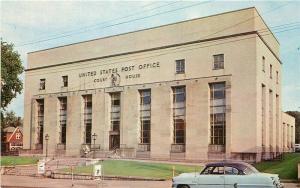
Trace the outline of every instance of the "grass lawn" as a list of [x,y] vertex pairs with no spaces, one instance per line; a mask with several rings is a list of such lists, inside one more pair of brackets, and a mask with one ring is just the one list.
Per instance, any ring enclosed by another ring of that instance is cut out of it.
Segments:
[[1,160],[1,166],[6,166],[19,165],[36,164],[38,162],[39,158],[37,157],[33,157],[17,156],[1,156],[0,162]]
[[284,160],[282,161],[272,161],[262,162],[255,165],[256,168],[261,172],[279,174],[280,179],[297,179],[297,164],[300,163],[300,153],[290,153],[284,155]]
[[[199,172],[202,167],[198,166],[179,165],[175,164],[154,163],[146,162],[129,161],[115,160],[105,160],[103,163],[104,175],[119,176],[129,176],[144,177],[153,178],[168,179],[172,178],[172,167],[175,166],[175,175],[186,172]],[[85,166],[83,167],[77,167],[74,169],[74,173],[91,174],[92,172],[92,166]],[[65,172],[70,172],[70,169],[61,169]]]

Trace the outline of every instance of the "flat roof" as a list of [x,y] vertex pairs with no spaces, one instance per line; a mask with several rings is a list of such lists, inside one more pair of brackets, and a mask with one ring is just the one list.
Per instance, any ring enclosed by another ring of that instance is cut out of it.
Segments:
[[263,21],[264,23],[270,31],[273,36],[278,43],[279,43],[277,39],[267,25],[255,7],[247,7],[249,8],[245,8],[221,13],[207,16],[191,19],[186,20],[172,23],[158,26],[149,28],[142,29],[124,33],[102,37],[89,40],[73,43],[68,44],[45,49],[28,52],[28,54],[33,53],[50,50],[53,49],[60,48],[64,47],[78,44],[83,43],[89,42],[97,40],[105,39],[128,34],[133,33],[149,30],[158,28],[167,26],[174,25],[178,24],[195,20],[198,20],[210,17],[217,16],[224,14],[227,14],[240,11],[251,9],[255,9],[258,14]]

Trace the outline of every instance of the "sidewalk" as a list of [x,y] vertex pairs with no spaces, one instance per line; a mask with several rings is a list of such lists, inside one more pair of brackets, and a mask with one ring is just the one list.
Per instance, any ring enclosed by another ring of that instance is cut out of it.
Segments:
[[[20,187],[25,188],[29,187],[40,188],[72,188],[72,180],[60,179],[52,179],[39,177],[35,177],[17,176],[2,175],[1,180],[1,187],[5,188],[14,187]],[[96,188],[142,188],[171,188],[172,181],[127,181],[107,180],[103,181],[103,184],[99,184],[99,181],[93,180],[74,180],[73,188],[86,188],[84,187]],[[299,188],[300,184],[290,183],[285,183],[285,188]]]
[[[50,188],[65,188],[72,187],[72,180],[60,179],[52,179],[39,177],[35,177],[17,176],[2,175],[1,180],[1,187],[5,188],[6,187],[19,187]],[[153,188],[153,187],[158,188],[166,188],[171,187],[171,181],[158,181],[152,182],[154,181],[125,181],[105,180],[101,185],[99,180],[74,180],[73,188],[82,188],[86,187],[95,188],[100,188],[104,187],[111,188]]]

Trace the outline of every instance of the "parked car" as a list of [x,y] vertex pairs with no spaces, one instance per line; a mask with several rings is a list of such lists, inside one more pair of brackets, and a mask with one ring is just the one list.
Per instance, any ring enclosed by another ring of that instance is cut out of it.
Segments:
[[295,144],[295,152],[300,152],[300,144]]
[[261,173],[255,168],[248,163],[240,162],[218,162],[214,163],[208,163],[205,167],[201,172],[189,173],[184,173],[177,176],[172,179],[172,188],[247,188],[258,188],[282,188],[283,184],[281,183],[277,174],[273,174]]

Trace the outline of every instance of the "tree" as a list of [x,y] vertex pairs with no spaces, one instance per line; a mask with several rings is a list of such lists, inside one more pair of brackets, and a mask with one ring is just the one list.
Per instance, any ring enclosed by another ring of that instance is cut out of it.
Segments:
[[23,122],[22,124],[22,118],[17,116],[16,115],[13,111],[8,111],[10,112],[6,112],[4,117],[3,119],[3,123],[2,127],[4,128],[9,127],[17,127],[22,126]]
[[3,128],[4,122],[5,116],[4,118],[4,113],[8,105],[12,100],[14,98],[19,94],[20,94],[23,88],[23,84],[19,76],[23,73],[24,69],[22,65],[19,53],[13,49],[13,44],[8,44],[8,43],[1,40],[1,128]]
[[298,111],[287,111],[286,113],[294,117],[295,119],[295,143],[300,143],[300,112]]
[[6,42],[1,41],[1,113],[3,113],[8,105],[12,100],[14,98],[19,94],[20,94],[23,88],[23,84],[19,76],[23,73],[24,69],[22,65],[19,53],[13,49],[14,45],[13,44],[9,44]]

